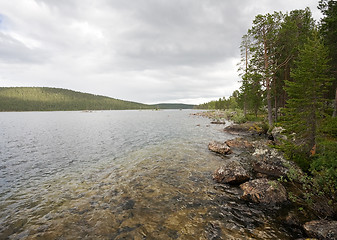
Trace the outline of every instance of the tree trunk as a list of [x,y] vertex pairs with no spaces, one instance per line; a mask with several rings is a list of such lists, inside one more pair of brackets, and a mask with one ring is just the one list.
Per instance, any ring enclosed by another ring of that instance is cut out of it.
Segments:
[[278,119],[278,94],[277,87],[278,89],[277,83],[278,85],[277,78],[275,78],[273,79],[274,87],[274,106],[275,110],[274,115],[274,122],[276,123]]
[[315,149],[316,143],[316,126],[317,122],[315,112],[313,112],[309,118],[311,122],[310,123],[311,126],[310,127],[311,131],[309,135],[309,147],[308,149],[309,151],[313,149],[314,147]]
[[334,108],[333,117],[336,117],[337,107],[337,89],[336,87],[335,99]]
[[[247,78],[248,70],[248,47],[246,44],[245,51],[245,72]],[[246,119],[247,109],[247,99],[246,95],[248,94],[244,93],[244,116]]]
[[273,124],[272,107],[271,93],[270,86],[268,86],[269,84],[269,78],[267,78],[267,100],[268,116],[268,123],[270,128]]
[[275,123],[276,123],[278,119],[278,105],[276,91],[275,94],[274,100],[275,112],[274,119]]
[[267,99],[268,117],[268,123],[270,128],[273,124],[272,113],[271,93],[270,78],[268,70],[269,70],[269,58],[267,52],[267,46],[266,39],[264,39],[264,66],[266,73],[266,83]]

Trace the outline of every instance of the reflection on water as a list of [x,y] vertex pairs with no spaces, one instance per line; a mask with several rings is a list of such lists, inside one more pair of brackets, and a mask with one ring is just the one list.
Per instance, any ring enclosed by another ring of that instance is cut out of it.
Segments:
[[221,163],[222,159],[207,150],[207,142],[214,139],[224,140],[230,137],[221,131],[222,126],[208,126],[208,120],[190,116],[188,111],[110,111],[89,113],[74,112],[38,113],[1,113],[1,150],[0,181],[1,185],[0,222],[0,239],[190,239],[291,239],[284,229],[258,208],[239,200],[240,189],[214,183],[211,178],[211,174]]

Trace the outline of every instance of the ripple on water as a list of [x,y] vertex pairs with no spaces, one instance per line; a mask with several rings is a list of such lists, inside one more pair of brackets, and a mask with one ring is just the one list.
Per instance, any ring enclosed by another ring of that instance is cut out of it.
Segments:
[[[205,164],[205,159],[210,163],[219,163],[219,159],[205,152],[199,152],[191,146],[189,148],[176,142],[168,142],[164,145],[147,147],[129,154],[120,159],[121,165],[118,169],[105,169],[106,176],[95,181],[81,182],[70,182],[66,185],[64,181],[57,183],[56,187],[65,186],[45,194],[55,200],[54,194],[61,197],[62,201],[48,209],[41,208],[52,203],[48,202],[41,203],[40,211],[44,209],[39,219],[32,220],[25,234],[25,239],[81,238],[88,239],[92,238],[113,239],[236,239],[254,239],[262,236],[267,237],[274,233],[265,226],[266,219],[262,211],[251,209],[244,203],[238,200],[239,190],[233,190],[228,194],[224,191],[216,189],[209,176],[213,169],[209,164]],[[132,167],[128,162],[131,158],[134,164]]]
[[[16,187],[15,191],[10,192],[11,196],[1,203],[0,236],[8,236],[12,239],[202,239],[289,239],[292,238],[259,208],[253,207],[240,200],[241,189],[214,183],[211,178],[212,173],[221,163],[222,159],[207,150],[207,139],[222,134],[216,128],[214,135],[206,135],[213,130],[197,127],[198,131],[202,131],[202,139],[192,134],[196,141],[192,141],[190,137],[179,136],[162,138],[155,134],[143,141],[141,137],[145,130],[139,130],[135,139],[127,139],[121,144],[129,150],[117,155],[113,152],[99,154],[100,150],[95,150],[88,156],[83,158],[84,163],[80,165],[77,160],[70,156],[68,163],[50,164],[55,171],[45,171],[24,181],[22,185]],[[146,142],[128,148],[128,144],[133,144],[134,140]],[[99,163],[91,165],[85,161],[90,157]],[[98,146],[108,149],[100,140]],[[196,119],[188,129],[194,129]],[[44,168],[36,166],[38,171]],[[74,166],[70,172],[66,170]],[[180,128],[176,121],[175,126]],[[108,136],[107,139],[115,139]]]

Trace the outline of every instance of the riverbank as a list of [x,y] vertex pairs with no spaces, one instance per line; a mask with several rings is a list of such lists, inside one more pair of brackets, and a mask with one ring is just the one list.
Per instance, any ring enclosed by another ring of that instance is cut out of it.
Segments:
[[[299,239],[307,237],[319,239],[337,239],[337,221],[334,221],[333,213],[329,217],[329,212],[325,213],[326,219],[322,220],[318,218],[316,213],[304,208],[294,201],[294,195],[300,194],[290,178],[293,174],[305,176],[299,167],[294,163],[285,159],[282,153],[276,150],[277,138],[280,138],[280,133],[276,130],[268,136],[264,122],[247,122],[240,124],[232,124],[224,128],[224,131],[233,135],[233,139],[225,142],[220,142],[214,141],[209,143],[209,150],[223,158],[223,164],[214,168],[213,180],[218,184],[223,184],[228,187],[241,189],[241,199],[249,204],[259,205],[266,212],[270,211],[276,217],[278,222],[295,236]],[[198,116],[207,117],[211,119],[212,123],[225,123],[227,120],[227,114],[221,111],[207,112],[197,113]],[[317,211],[329,211],[329,206],[317,206]]]

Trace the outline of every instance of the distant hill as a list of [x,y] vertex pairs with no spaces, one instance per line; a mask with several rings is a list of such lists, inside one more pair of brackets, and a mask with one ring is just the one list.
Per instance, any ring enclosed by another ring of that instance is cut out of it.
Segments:
[[196,106],[194,105],[185,104],[173,103],[159,103],[161,104],[157,104],[151,105],[152,107],[160,109],[192,109]]
[[0,111],[56,111],[79,110],[113,110],[136,109],[153,109],[154,107],[149,105],[127,101],[96,95],[58,88],[36,87],[0,87]]

